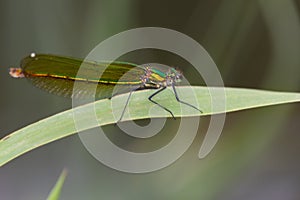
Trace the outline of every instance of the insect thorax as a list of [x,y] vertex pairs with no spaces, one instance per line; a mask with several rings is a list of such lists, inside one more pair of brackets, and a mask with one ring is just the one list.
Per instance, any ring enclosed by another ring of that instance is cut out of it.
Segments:
[[170,86],[177,83],[181,81],[183,76],[181,72],[173,68],[167,67],[169,68],[164,68],[164,70],[153,67],[145,67],[144,70],[145,72],[141,79],[142,82],[145,87],[157,88]]

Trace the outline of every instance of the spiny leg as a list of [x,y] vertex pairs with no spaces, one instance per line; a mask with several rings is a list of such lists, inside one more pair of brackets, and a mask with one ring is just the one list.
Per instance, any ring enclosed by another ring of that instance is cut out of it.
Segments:
[[[125,113],[125,111],[129,103],[130,97],[131,99],[132,92],[142,89],[142,87],[140,86],[130,86],[129,95],[126,101],[126,103],[123,110],[121,115],[119,119],[116,123],[116,124],[120,122],[122,119]],[[107,98],[110,100],[114,97],[118,95],[126,93],[124,92],[126,91],[120,92],[121,91],[113,93],[110,97]],[[127,91],[128,93],[128,90]]]
[[176,85],[172,84],[172,87],[177,101],[181,103],[189,106],[201,112],[202,114],[203,112],[203,111],[192,105],[186,102],[180,100],[178,96],[177,92],[175,88],[175,86]]
[[152,100],[153,97],[159,93],[166,89],[166,87],[163,87],[157,91],[150,96],[149,95],[148,100],[157,105],[168,112],[172,115],[173,119],[175,119],[174,115],[173,114],[170,110],[156,102],[157,101]]
[[122,119],[125,113],[125,111],[128,105],[130,97],[131,97],[133,91],[137,90],[138,89],[133,89],[132,91],[131,89],[128,97],[126,101],[126,103],[123,110],[121,115],[119,119],[116,123],[119,123]]

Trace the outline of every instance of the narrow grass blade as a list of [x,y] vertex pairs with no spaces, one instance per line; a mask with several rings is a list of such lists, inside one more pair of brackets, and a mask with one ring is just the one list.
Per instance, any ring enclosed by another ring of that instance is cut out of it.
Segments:
[[[81,106],[59,113],[18,130],[8,135],[0,140],[0,166],[21,155],[31,150],[43,145],[78,132],[84,130],[99,126],[115,123],[121,114],[128,94],[123,94],[115,97],[111,100],[107,99],[100,100],[94,103]],[[193,87],[177,87],[178,94],[182,100],[192,104],[196,97],[199,109],[203,110],[203,114],[187,106],[181,105],[177,102],[171,90],[166,90],[163,95],[156,95],[155,100],[172,111],[175,117],[179,117],[202,116],[228,112],[273,105],[296,102],[300,102],[300,93],[276,92],[238,88],[212,88],[195,86]],[[148,97],[155,91],[152,90],[137,91],[133,93],[128,108],[130,111],[130,116],[125,114],[122,120],[133,120],[147,118],[171,117],[170,114],[148,101]],[[77,130],[73,115],[75,113],[86,117],[90,107],[95,107],[95,112],[98,124],[90,124],[86,126],[81,130]],[[214,94],[213,99],[221,105],[227,105],[223,107],[218,105],[211,105],[211,98],[209,90],[213,90]],[[222,99],[225,91],[226,97],[226,104]],[[149,108],[155,109],[155,113],[149,113]],[[111,109],[113,104],[114,110]],[[213,107],[218,109],[212,109]]]
[[48,196],[47,200],[58,200],[60,196],[61,190],[63,186],[65,179],[67,175],[67,171],[65,170],[63,170],[60,176],[55,185],[52,189]]

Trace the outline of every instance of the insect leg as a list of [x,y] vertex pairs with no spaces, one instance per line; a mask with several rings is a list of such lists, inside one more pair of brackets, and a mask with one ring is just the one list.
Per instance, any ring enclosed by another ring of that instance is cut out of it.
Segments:
[[189,106],[199,111],[201,112],[199,113],[203,113],[203,111],[192,105],[186,102],[180,100],[178,96],[177,92],[175,88],[175,86],[173,83],[172,86],[176,99],[178,102]]
[[153,97],[159,93],[166,89],[166,87],[163,87],[148,97],[148,100],[157,105],[168,112],[172,115],[173,119],[175,119],[174,115],[173,114],[170,110],[156,102],[157,101],[152,100]]
[[[121,115],[119,119],[116,123],[122,122],[121,121],[125,113],[125,111],[129,103],[130,98],[132,94],[132,92],[133,92],[140,89],[142,87],[137,87],[139,88],[135,88],[131,89],[128,97],[126,101],[126,103],[123,110]],[[115,96],[114,94],[111,98],[114,96]]]

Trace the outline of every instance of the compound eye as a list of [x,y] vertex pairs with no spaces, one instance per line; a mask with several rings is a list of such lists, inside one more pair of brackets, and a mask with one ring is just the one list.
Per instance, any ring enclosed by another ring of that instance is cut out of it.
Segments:
[[176,76],[176,79],[178,79],[182,80],[183,79],[183,75],[180,73],[179,72]]

